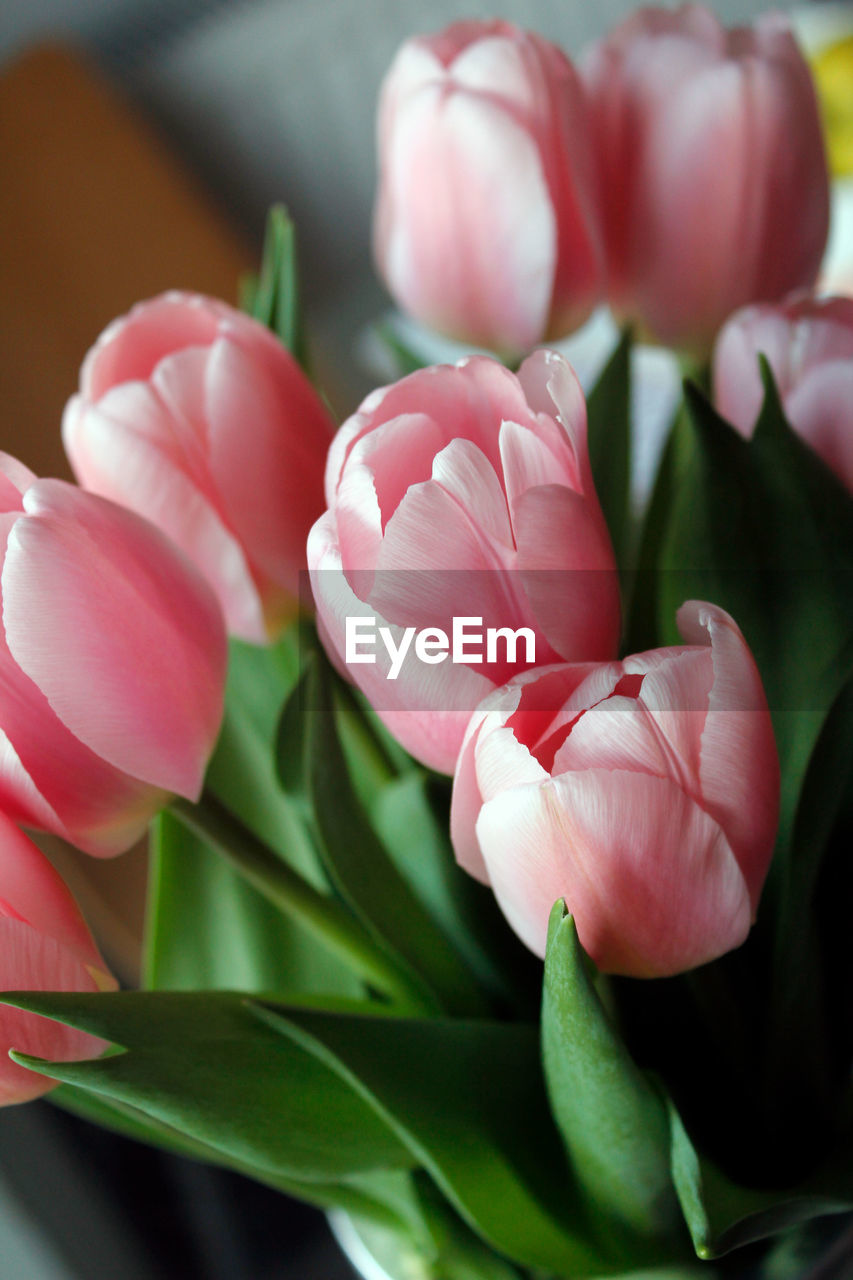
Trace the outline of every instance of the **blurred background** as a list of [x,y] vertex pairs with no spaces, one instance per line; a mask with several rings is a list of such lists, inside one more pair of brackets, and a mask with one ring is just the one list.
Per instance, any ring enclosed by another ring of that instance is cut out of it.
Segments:
[[[536,29],[574,55],[634,6],[618,0],[433,0],[427,11],[421,0],[0,0],[0,445],[41,474],[68,474],[59,442],[59,422],[84,354],[104,325],[138,300],[170,287],[197,289],[236,301],[238,276],[258,262],[267,207],[284,201],[297,222],[307,317],[321,380],[339,413],[348,412],[376,380],[363,339],[368,324],[389,305],[370,268],[369,231],[374,178],[374,110],[380,78],[402,38],[464,16],[503,16]],[[341,1280],[353,1276],[319,1215],[238,1178],[132,1146],[43,1103],[0,1111],[0,1275],[30,1280],[264,1279]],[[118,976],[132,986],[137,976],[145,886],[144,850],[98,865],[52,846]],[[853,4],[799,4],[795,16],[810,48],[818,52],[853,27]],[[727,24],[747,20],[768,6],[763,0],[716,0],[711,6]],[[853,276],[848,241],[832,245],[831,269]],[[835,196],[850,221],[850,180]]]

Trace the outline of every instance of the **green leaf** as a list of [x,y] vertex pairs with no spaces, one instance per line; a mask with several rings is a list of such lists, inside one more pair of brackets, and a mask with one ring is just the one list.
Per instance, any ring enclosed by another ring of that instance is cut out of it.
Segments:
[[348,967],[291,920],[278,911],[203,840],[166,811],[156,819],[152,831],[151,907],[148,918],[146,984],[149,989],[173,990],[236,989],[251,991],[314,992],[356,997],[363,991],[360,982]]
[[551,1107],[591,1213],[609,1239],[621,1239],[627,1257],[637,1260],[651,1249],[659,1261],[668,1244],[672,1254],[680,1215],[670,1173],[668,1125],[664,1101],[634,1063],[605,1011],[588,971],[590,964],[581,947],[573,920],[561,901],[554,905],[549,925],[542,1018],[543,1061]]
[[[283,782],[291,787],[298,779],[304,787],[320,850],[329,878],[377,943],[381,943],[426,1001],[452,1012],[480,1012],[485,1004],[476,982],[449,942],[402,877],[371,826],[353,790],[339,741],[333,705],[330,668],[319,652],[306,660],[304,676],[281,718],[278,742]],[[291,709],[298,700],[300,714]],[[301,757],[301,768],[293,762]]]
[[625,330],[616,348],[587,399],[589,456],[596,489],[610,533],[618,566],[624,571],[628,566],[630,553],[630,454],[631,351],[632,339],[630,330]]
[[515,937],[497,906],[491,889],[478,883],[457,865],[449,836],[449,788],[447,780],[430,775],[418,767],[381,788],[375,796],[370,814],[371,822],[400,873],[448,937],[483,987],[503,1002],[529,1016],[541,999],[541,964]]
[[369,811],[373,803],[389,783],[420,768],[391,735],[361,692],[343,681],[336,681],[335,686],[336,720],[340,743],[354,789],[362,806]]
[[[843,770],[851,734],[848,713],[837,710],[853,664],[853,502],[843,486],[786,423],[771,376],[765,364],[765,401],[753,438],[746,441],[718,415],[695,387],[686,387],[686,418],[670,444],[669,499],[660,503],[665,529],[658,560],[659,625],[639,637],[645,642],[678,642],[674,611],[687,598],[709,599],[731,612],[754,652],[768,696],[782,769],[781,817],[776,847],[756,926],[742,949],[686,977],[655,985],[652,993],[629,992],[633,1040],[669,1079],[690,1120],[704,1116],[704,1139],[726,1165],[750,1183],[777,1175],[791,1181],[821,1155],[833,1131],[838,1095],[850,1059],[838,1051],[838,1026],[850,1022],[845,998],[834,1009],[828,998],[825,923],[816,915],[815,895],[829,851],[836,843],[832,818],[849,785]],[[659,1028],[656,1035],[644,1031],[642,1023]],[[846,941],[846,922],[835,924]]]
[[257,278],[250,277],[241,284],[241,304],[243,309],[271,330],[304,367],[305,363],[304,335],[301,322],[295,227],[283,205],[274,205],[268,214],[260,273]]
[[83,1119],[129,1138],[184,1157],[230,1169],[324,1210],[336,1209],[357,1217],[372,1229],[406,1235],[418,1241],[430,1239],[410,1173],[394,1170],[352,1175],[338,1182],[304,1181],[264,1173],[256,1167],[226,1156],[203,1143],[173,1129],[134,1107],[107,1098],[78,1085],[64,1084],[50,1092],[49,1102]]
[[576,1277],[607,1274],[611,1269],[578,1227],[577,1204],[544,1097],[536,1028],[516,1024],[339,1016],[266,1004],[256,1006],[258,1016],[329,1065],[374,1107],[465,1220],[493,1248],[513,1261]]
[[458,1218],[446,1202],[435,1193],[430,1196],[422,1192],[421,1205],[429,1231],[429,1235],[417,1237],[365,1221],[359,1216],[351,1216],[348,1222],[337,1221],[332,1224],[344,1247],[357,1242],[366,1248],[371,1258],[393,1276],[404,1275],[407,1280],[484,1280],[520,1280],[520,1273],[514,1266],[496,1254]]
[[29,993],[3,995],[3,1002],[67,1022],[122,1047],[125,1051],[90,1061],[47,1064],[20,1054],[17,1059],[26,1066],[138,1110],[227,1159],[257,1171],[257,1176],[326,1182],[373,1170],[409,1168],[415,1163],[406,1148],[367,1102],[315,1053],[273,1030],[246,1007],[246,997],[232,993],[173,993],[125,992],[93,995]]
[[607,1267],[572,1224],[572,1190],[544,1098],[535,1027],[483,1022],[413,1021],[349,1011],[340,1001],[330,1013],[272,999],[259,1003],[237,993],[38,993],[3,993],[3,1002],[65,1022],[123,1047],[125,1051],[90,1061],[51,1064],[16,1054],[22,1064],[139,1111],[261,1176],[327,1185],[367,1173],[424,1166],[470,1226],[499,1252],[525,1263],[576,1276],[605,1274]]
[[749,1243],[776,1235],[799,1224],[824,1215],[844,1212],[853,1208],[853,1162],[850,1158],[852,1133],[848,1130],[836,1153],[821,1168],[797,1187],[766,1191],[741,1187],[730,1180],[712,1163],[699,1155],[689,1137],[675,1108],[670,1106],[670,1117],[673,1178],[697,1255],[702,1258],[714,1258]]
[[787,425],[767,370],[765,404],[752,441],[744,440],[720,418],[698,391],[688,386],[686,394],[695,445],[692,463],[683,479],[663,553],[662,624],[675,642],[675,611],[685,598],[709,599],[727,609],[738,622],[757,660],[773,715],[783,773],[783,832],[789,831],[801,783],[820,728],[853,666],[853,502],[841,483]]
[[662,453],[654,485],[639,534],[635,570],[628,580],[624,649],[628,653],[639,653],[662,644],[658,623],[662,613],[660,602],[662,579],[660,566],[674,502],[681,489],[693,450],[693,443],[685,409],[679,406]]
[[[355,996],[362,989],[350,968],[295,922],[280,913],[219,856],[204,839],[166,813],[154,823],[145,954],[147,988],[191,990],[213,988],[252,990],[318,991]],[[295,680],[298,658],[298,629],[293,625],[276,646],[261,648],[233,640],[230,646],[224,722],[207,777],[208,787],[242,823],[314,887],[328,893],[329,883],[295,806],[281,792],[275,767],[274,736],[279,710]]]
[[[803,787],[823,728],[853,670],[853,500],[841,483],[786,422],[769,368],[764,362],[765,400],[753,437],[748,442],[719,417],[699,392],[687,386],[687,405],[693,430],[693,455],[681,485],[665,547],[662,588],[663,624],[672,632],[675,608],[687,597],[711,600],[729,611],[741,627],[757,661],[768,697],[781,764],[781,811],[777,843],[757,925],[739,966],[750,970],[743,995],[754,985],[751,1008],[742,1008],[740,1040],[749,1041],[750,1025],[767,1016],[767,1030],[757,1051],[763,1056],[746,1074],[764,1081],[758,1104],[768,1133],[800,1128],[789,1148],[807,1153],[820,1127],[819,1114],[835,1103],[827,1090],[827,1076],[835,1070],[831,1059],[832,1015],[824,1003],[820,938],[812,897],[823,859],[826,831]],[[828,788],[848,785],[835,770],[820,777],[820,808],[836,803]],[[768,972],[770,987],[755,985]]]
[[311,841],[306,836],[302,815],[279,786],[276,733],[281,710],[296,684],[300,658],[299,627],[294,623],[277,645],[266,648],[235,641],[230,642],[224,721],[206,777],[206,786],[248,829],[318,889],[327,889],[330,885]]

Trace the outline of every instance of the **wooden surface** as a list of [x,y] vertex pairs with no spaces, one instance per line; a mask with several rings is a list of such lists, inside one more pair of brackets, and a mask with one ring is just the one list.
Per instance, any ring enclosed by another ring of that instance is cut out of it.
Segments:
[[253,256],[221,219],[155,133],[79,60],[59,47],[43,47],[26,54],[0,78],[0,448],[16,454],[38,474],[67,474],[58,434],[62,408],[76,385],[81,358],[106,324],[137,301],[169,288],[192,288],[234,301],[239,274],[253,263]]
[[[137,301],[173,287],[194,289],[234,301],[239,275],[254,264],[254,256],[225,223],[157,135],[88,68],[65,50],[46,46],[30,52],[0,75],[0,445],[41,475],[69,475],[58,434],[63,406],[76,387],[81,358],[106,324]],[[74,890],[110,962],[123,979],[133,981],[137,971],[145,887],[145,850],[138,848],[116,860],[102,863],[49,841],[51,855]]]

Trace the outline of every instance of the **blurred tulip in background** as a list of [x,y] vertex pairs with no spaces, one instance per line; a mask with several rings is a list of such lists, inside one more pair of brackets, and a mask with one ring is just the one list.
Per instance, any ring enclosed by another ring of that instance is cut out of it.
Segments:
[[779,306],[752,306],[739,311],[725,325],[716,344],[713,365],[714,395],[719,412],[746,436],[751,436],[764,398],[758,355],[763,354],[769,362],[790,424],[853,492],[853,298],[816,298],[798,295]]
[[504,21],[457,22],[435,35],[412,38],[401,47],[383,83],[378,120],[379,185],[374,224],[374,250],[380,273],[398,305],[428,326],[450,336],[506,354],[526,352],[538,342],[562,337],[582,323],[601,295],[603,261],[587,106],[576,71],[557,47]]
[[658,8],[639,9],[587,52],[580,67],[590,96],[602,189],[611,305],[618,316],[636,322],[652,339],[705,356],[724,319],[739,306],[758,301],[777,301],[794,289],[813,285],[825,246],[828,227],[828,181],[823,139],[812,77],[783,15],[762,15],[752,28],[725,29],[710,9],[690,3],[674,11]]

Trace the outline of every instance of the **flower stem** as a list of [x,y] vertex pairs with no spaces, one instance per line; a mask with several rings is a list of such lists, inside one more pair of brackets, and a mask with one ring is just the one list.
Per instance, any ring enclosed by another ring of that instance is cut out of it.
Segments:
[[393,1004],[397,1012],[417,1016],[436,1013],[417,984],[397,966],[381,945],[366,933],[355,917],[337,900],[317,890],[250,831],[209,792],[205,791],[196,804],[176,796],[169,809],[182,824],[212,847],[249,883],[278,910],[302,925],[330,950],[343,959],[366,983],[380,992]]

